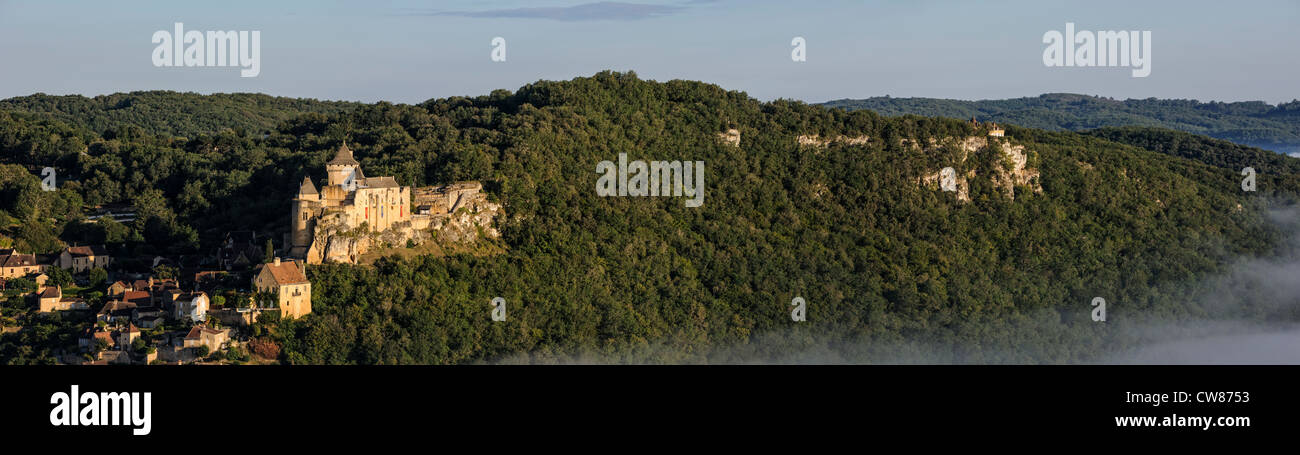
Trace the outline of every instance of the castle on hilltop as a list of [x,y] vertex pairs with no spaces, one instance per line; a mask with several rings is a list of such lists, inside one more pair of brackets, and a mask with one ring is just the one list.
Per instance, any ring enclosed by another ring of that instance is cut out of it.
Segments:
[[337,247],[330,241],[340,233],[365,234],[399,233],[409,239],[415,231],[426,230],[438,220],[449,218],[457,209],[482,198],[480,182],[463,182],[437,187],[419,187],[401,186],[392,176],[366,177],[348,145],[344,142],[331,160],[326,163],[327,182],[318,189],[309,177],[304,178],[293,201],[291,212],[292,221],[286,244],[289,257],[303,259],[308,263],[319,263],[328,260],[354,262],[357,255],[369,247]]

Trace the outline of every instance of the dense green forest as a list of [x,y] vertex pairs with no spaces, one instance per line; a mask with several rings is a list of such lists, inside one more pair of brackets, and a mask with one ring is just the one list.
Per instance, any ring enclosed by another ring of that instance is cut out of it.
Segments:
[[204,95],[166,91],[144,91],[98,96],[91,98],[78,95],[59,96],[40,94],[0,100],[0,111],[23,112],[100,132],[123,126],[139,127],[145,134],[186,137],[193,137],[204,134],[215,134],[227,129],[258,134],[271,131],[282,122],[305,113],[331,114],[352,111],[361,104],[356,103],[279,97],[246,93]]
[[929,98],[904,98],[878,97],[856,100],[844,99],[827,102],[826,106],[851,110],[868,109],[890,117],[908,114],[962,118],[1013,124],[1036,129],[1078,131],[1106,127],[1155,127],[1199,134],[1283,153],[1300,153],[1300,101],[1273,105],[1258,101],[1225,103],[1188,100],[1136,99],[1123,100],[1074,94],[1045,94],[1040,96],[1000,100],[967,101]]
[[[193,252],[214,246],[221,232],[241,227],[286,231],[290,198],[304,176],[321,179],[324,163],[345,139],[368,175],[395,175],[404,186],[476,179],[505,206],[506,218],[498,220],[507,252],[496,255],[380,259],[374,266],[311,266],[313,314],[264,328],[286,363],[427,363],[607,361],[660,362],[849,361],[1061,362],[1090,361],[1143,340],[1137,322],[1221,316],[1222,309],[1201,304],[1199,280],[1224,272],[1237,258],[1273,256],[1288,234],[1267,220],[1268,209],[1295,203],[1298,159],[1275,155],[1259,164],[1259,192],[1243,193],[1239,165],[1265,158],[1262,151],[1162,130],[1101,130],[1085,134],[1010,126],[1007,138],[1031,151],[1029,164],[1041,172],[1041,193],[1020,186],[1010,200],[986,177],[971,178],[969,203],[919,182],[944,166],[988,177],[1006,161],[994,147],[983,147],[965,160],[955,146],[913,147],[931,138],[984,137],[984,133],[963,119],[883,116],[868,110],[849,111],[785,100],[765,102],[700,81],[644,81],[632,73],[603,72],[591,77],[539,82],[482,96],[435,99],[418,105],[372,104],[337,112],[304,112],[263,132],[235,128],[175,137],[174,132],[90,121],[96,114],[61,119],[34,112],[0,112],[0,206],[5,238],[25,251],[50,252],[62,241],[104,241],[123,251]],[[701,160],[707,163],[705,204],[691,209],[675,198],[598,197],[596,165],[621,153],[644,160]],[[79,222],[81,207],[114,202],[133,203],[141,214],[133,224]],[[17,363],[47,360],[39,350],[21,351],[17,334],[0,341],[0,359]],[[1300,315],[1253,306],[1246,297],[1228,313],[1265,320],[1296,320]],[[38,169],[53,162],[68,181],[56,192],[39,191]],[[798,145],[797,135],[871,137],[867,144]],[[491,322],[489,301],[499,295],[509,303],[509,320]],[[1111,302],[1107,324],[1089,320],[1093,297]],[[790,301],[797,296],[808,301],[808,321],[792,323]],[[738,148],[719,140],[718,134],[734,127],[742,135]],[[164,104],[178,110],[203,109],[179,98]]]

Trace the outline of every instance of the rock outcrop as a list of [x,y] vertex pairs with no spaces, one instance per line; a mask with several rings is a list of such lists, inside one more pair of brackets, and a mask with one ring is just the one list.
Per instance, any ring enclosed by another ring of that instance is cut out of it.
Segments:
[[717,133],[719,141],[734,147],[739,147],[741,136],[741,132],[737,129],[733,128],[726,131]]
[[488,238],[500,238],[500,233],[492,224],[493,219],[504,212],[500,205],[488,201],[480,192],[477,197],[464,202],[453,212],[434,219],[428,231],[435,233],[439,240],[457,243],[467,243],[479,240],[481,236]]
[[387,229],[379,232],[370,231],[367,227],[349,227],[343,222],[341,213],[323,217],[317,222],[311,247],[306,254],[308,263],[336,262],[341,263],[356,263],[367,252],[376,248],[399,248],[434,241],[464,244],[472,243],[484,238],[500,238],[500,233],[493,225],[493,220],[504,212],[499,204],[488,201],[485,194],[477,191],[455,193],[449,204],[451,212],[447,213],[423,213],[413,216],[411,221],[394,224]]
[[852,136],[839,135],[832,138],[821,138],[818,134],[812,135],[801,135],[796,137],[797,143],[802,146],[826,147],[833,143],[838,143],[846,145],[864,145],[870,142],[870,138],[866,135]]
[[[1026,187],[1036,193],[1041,193],[1040,172],[1036,169],[1028,168],[1029,154],[1023,145],[1013,145],[1009,141],[996,139],[990,144],[990,137],[970,136],[951,142],[960,153],[958,161],[953,167],[960,167],[976,152],[991,145],[997,147],[1001,154],[1002,162],[993,165],[994,173],[989,177],[997,188],[1010,199],[1015,200],[1015,187]],[[954,173],[953,177],[957,199],[962,202],[969,202],[969,180],[977,177],[978,173],[974,168],[963,174]],[[943,190],[943,170],[939,169],[922,177],[920,184],[933,188]],[[931,147],[939,146],[943,141],[929,140]]]

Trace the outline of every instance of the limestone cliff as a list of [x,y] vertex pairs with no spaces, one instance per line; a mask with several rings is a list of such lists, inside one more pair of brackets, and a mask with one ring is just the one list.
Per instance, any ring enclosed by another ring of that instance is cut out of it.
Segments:
[[497,238],[501,235],[493,225],[494,218],[504,212],[498,203],[489,202],[483,193],[459,196],[453,212],[436,214],[418,214],[413,216],[411,221],[394,224],[384,231],[374,233],[365,226],[350,228],[342,221],[340,215],[325,216],[318,221],[313,233],[312,244],[306,255],[308,263],[336,262],[341,263],[357,263],[366,252],[378,248],[398,248],[420,245],[434,240],[462,244],[474,243],[482,237]]
[[796,137],[797,143],[802,146],[826,147],[833,143],[840,143],[846,145],[863,145],[870,142],[870,138],[864,135],[856,136],[849,136],[839,135],[834,137],[822,138],[815,133],[814,135],[801,135]]
[[[951,167],[959,170],[973,154],[986,147],[993,146],[1000,152],[1002,161],[993,166],[994,172],[989,177],[997,188],[1010,199],[1015,200],[1015,187],[1026,187],[1036,193],[1041,193],[1040,172],[1036,169],[1028,167],[1030,153],[1021,145],[1016,145],[1007,140],[993,138],[990,143],[990,137],[971,136],[959,139],[951,138],[940,140],[932,138],[927,141],[930,147],[954,147],[958,152],[958,157]],[[978,172],[973,168],[964,173],[956,172],[954,177],[958,201],[969,202],[969,180],[978,177]],[[922,177],[920,183],[931,188],[941,189],[942,168]],[[913,144],[914,148],[920,148],[919,144]]]
[[500,205],[488,201],[481,193],[467,201],[463,201],[452,213],[448,213],[433,220],[429,228],[429,232],[436,233],[438,240],[460,243],[465,243],[477,241],[481,235],[490,238],[497,238],[501,236],[496,228],[492,226],[492,220],[503,212]]

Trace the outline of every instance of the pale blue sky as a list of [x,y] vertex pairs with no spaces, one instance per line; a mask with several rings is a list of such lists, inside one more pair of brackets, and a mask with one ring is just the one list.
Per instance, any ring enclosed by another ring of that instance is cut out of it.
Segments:
[[[595,4],[589,1],[251,1],[189,2],[159,1],[85,2],[0,0],[0,98],[37,93],[94,95],[126,91],[160,89],[201,92],[258,92],[291,97],[415,103],[436,97],[485,94],[496,88],[513,89],[539,79],[567,79],[608,69],[636,71],[643,79],[701,79],[763,99],[790,98],[812,102],[886,95],[974,99],[1032,96],[1047,92],[1069,92],[1125,98],[1187,98],[1224,101],[1263,100],[1273,103],[1300,98],[1300,2],[1289,0],[1231,1],[875,1],[650,0]],[[242,79],[234,68],[155,68],[151,62],[153,31],[170,29],[179,20],[190,30],[261,30],[262,75]],[[1153,60],[1151,77],[1134,79],[1124,68],[1047,68],[1042,65],[1043,33],[1063,29],[1069,21],[1082,30],[1152,30]],[[796,64],[789,59],[793,36],[806,37],[809,61]],[[490,61],[490,41],[497,35],[507,39],[507,62]]]

